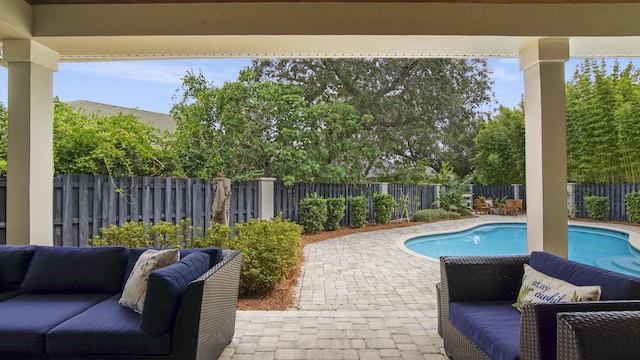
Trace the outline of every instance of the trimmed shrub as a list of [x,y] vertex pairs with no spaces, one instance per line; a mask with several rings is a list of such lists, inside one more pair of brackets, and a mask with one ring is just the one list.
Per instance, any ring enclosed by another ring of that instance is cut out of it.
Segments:
[[348,198],[351,206],[350,212],[351,218],[351,226],[355,228],[360,228],[367,224],[368,206],[368,199],[363,196],[353,196]]
[[429,222],[440,219],[452,219],[459,218],[461,215],[457,212],[451,211],[447,211],[443,209],[422,209],[424,210],[419,210],[415,212],[411,219],[412,222]]
[[222,244],[224,248],[237,249],[242,251],[243,259],[241,269],[240,286],[239,293],[245,295],[262,295],[273,289],[276,284],[285,278],[288,274],[297,264],[302,227],[288,220],[283,220],[280,216],[268,221],[252,219],[247,223],[235,225],[236,236],[228,237],[228,244]]
[[589,218],[599,220],[604,220],[608,219],[609,209],[609,201],[608,197],[590,196],[585,196],[584,199]]
[[188,218],[178,224],[162,222],[152,225],[141,222],[127,222],[120,227],[113,225],[107,229],[101,229],[102,236],[97,236],[90,240],[90,246],[123,246],[135,248],[156,247],[189,248],[217,247],[241,250],[243,259],[241,270],[240,285],[239,293],[247,295],[262,295],[269,291],[291,271],[297,264],[302,227],[288,220],[284,220],[279,216],[268,221],[253,219],[243,224],[236,224],[234,228],[236,235],[231,235],[231,230],[229,226],[219,224],[213,225],[208,229],[206,237],[193,236],[195,230]]
[[627,211],[628,218],[630,222],[640,223],[640,192],[632,192],[625,195],[625,200]]
[[395,204],[395,200],[393,196],[388,194],[373,194],[374,205],[374,209],[375,219],[376,223],[380,224],[384,224],[388,223],[391,219],[393,211]]
[[194,228],[191,224],[191,219],[187,218],[182,220],[177,224],[162,221],[152,225],[144,222],[127,222],[119,227],[113,223],[109,228],[100,228],[100,235],[95,236],[89,240],[89,246],[123,246],[133,248],[181,248],[188,245],[189,242],[202,240],[197,234],[202,230],[198,227]]
[[314,234],[324,229],[324,225],[327,220],[327,204],[325,199],[317,195],[317,193],[313,193],[312,195],[300,201],[299,221],[303,228],[305,234]]
[[343,219],[345,215],[346,206],[345,197],[341,196],[337,198],[330,198],[326,199],[327,213],[327,220],[325,224],[325,229],[331,231],[339,229],[341,220]]

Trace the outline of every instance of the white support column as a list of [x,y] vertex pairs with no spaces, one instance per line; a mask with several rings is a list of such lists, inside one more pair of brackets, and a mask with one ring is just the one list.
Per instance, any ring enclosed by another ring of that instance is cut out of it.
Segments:
[[569,43],[567,39],[538,39],[532,44],[520,51],[520,68],[524,72],[526,151],[527,231],[527,252],[543,250],[566,258],[568,254],[568,230],[566,210],[566,112],[564,64],[569,57]]
[[[437,201],[440,194],[441,184],[433,184],[434,188],[434,201]],[[440,208],[440,205],[437,205],[437,208]]]
[[28,244],[53,245],[53,174],[54,170],[52,146],[53,140],[53,74],[57,69],[59,57],[57,53],[31,40],[4,40],[3,45],[3,55],[8,64],[8,146],[7,181],[7,225],[6,236],[7,244],[20,245]]
[[520,184],[512,184],[512,185],[514,192],[514,199],[519,199],[519,192]]
[[259,184],[259,219],[269,220],[273,218],[275,210],[274,197],[274,183],[276,179],[268,177],[258,178]]

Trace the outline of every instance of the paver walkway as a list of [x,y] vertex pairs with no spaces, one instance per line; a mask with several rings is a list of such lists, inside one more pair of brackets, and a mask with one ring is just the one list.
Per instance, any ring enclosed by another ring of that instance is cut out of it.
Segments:
[[348,235],[308,245],[304,248],[305,260],[296,294],[295,308],[287,311],[238,311],[235,336],[222,355],[222,360],[295,359],[406,359],[437,360],[445,359],[442,341],[437,332],[435,284],[439,279],[439,263],[407,253],[396,246],[396,241],[431,232],[450,230],[491,221],[525,221],[525,216],[511,217],[491,215],[467,220],[448,221],[403,228]]

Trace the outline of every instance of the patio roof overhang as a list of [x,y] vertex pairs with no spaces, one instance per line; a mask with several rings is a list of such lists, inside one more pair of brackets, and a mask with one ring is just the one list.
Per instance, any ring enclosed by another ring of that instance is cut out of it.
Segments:
[[287,1],[123,0],[3,0],[0,4],[0,44],[4,53],[0,65],[9,66],[9,97],[10,119],[7,239],[9,243],[52,243],[51,228],[46,221],[51,218],[51,197],[49,180],[52,174],[51,123],[52,73],[56,70],[58,61],[240,57],[519,57],[525,76],[525,102],[527,118],[527,167],[528,219],[530,227],[528,250],[542,249],[566,256],[566,158],[557,154],[566,153],[564,93],[564,62],[570,57],[640,57],[640,2],[613,0],[415,0],[408,2],[388,0],[356,1]]

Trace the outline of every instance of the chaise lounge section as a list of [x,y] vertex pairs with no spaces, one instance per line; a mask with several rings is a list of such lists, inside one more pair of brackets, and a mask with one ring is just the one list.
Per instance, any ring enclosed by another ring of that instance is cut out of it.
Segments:
[[232,339],[234,332],[241,257],[240,251],[226,251],[216,248],[181,250],[179,261],[150,273],[141,315],[119,303],[123,289],[138,259],[148,249],[130,249],[122,247],[74,248],[35,246],[0,246],[0,343],[0,358],[7,359],[217,359]]

